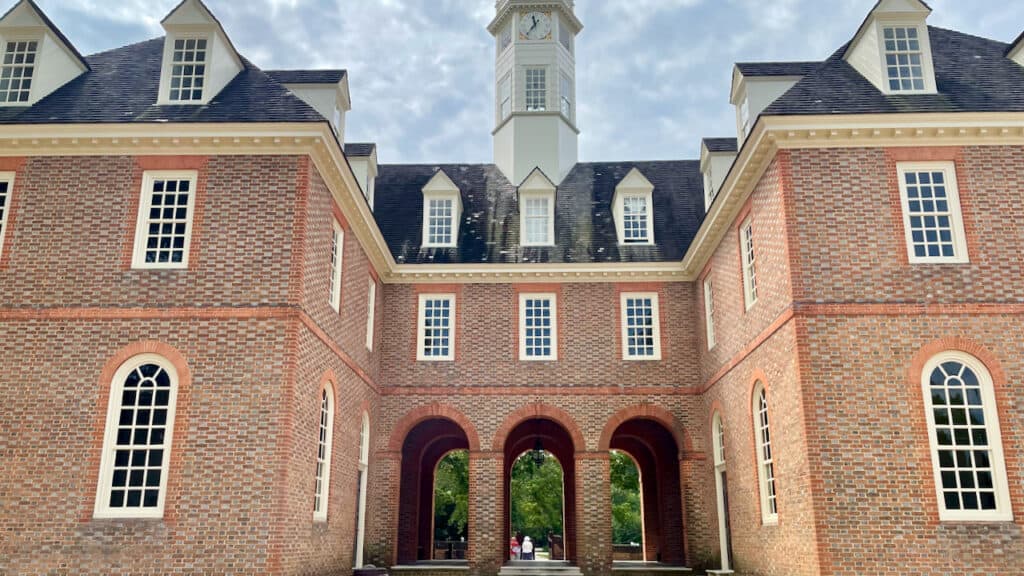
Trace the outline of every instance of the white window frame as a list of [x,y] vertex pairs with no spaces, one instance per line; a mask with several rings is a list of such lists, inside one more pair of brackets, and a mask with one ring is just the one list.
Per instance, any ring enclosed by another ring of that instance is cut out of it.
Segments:
[[[520,192],[520,224],[521,246],[553,246],[555,235],[555,199],[554,194],[546,192]],[[546,201],[547,207],[547,215],[546,213],[547,224],[545,233],[546,238],[540,241],[531,241],[528,232],[528,222],[532,217],[528,214],[527,206],[529,200],[542,200]]]
[[752,215],[748,215],[740,226],[739,235],[744,296],[745,310],[749,311],[758,300],[757,268],[756,247],[753,237],[753,224]]
[[572,82],[568,75],[564,74],[560,74],[560,111],[568,120],[573,121],[573,111]]
[[705,210],[708,211],[715,198],[715,192],[714,188],[712,167],[709,160],[707,168],[703,175],[703,179],[705,198]]
[[[640,246],[651,245],[655,244],[654,235],[653,192],[641,192],[629,191],[627,192],[621,192],[618,197],[616,209],[616,220],[618,231],[619,243],[623,246]],[[642,241],[636,241],[628,242],[625,233],[626,228],[625,223],[626,212],[625,211],[625,206],[628,199],[642,198],[645,203],[646,239]]]
[[366,517],[369,461],[370,447],[370,423],[369,416],[364,410],[362,417],[360,439],[360,452],[358,468],[359,476],[359,496],[357,512],[357,531],[354,567],[359,568],[364,565],[364,553],[366,526]]
[[[762,525],[773,525],[778,523],[778,514],[777,499],[778,491],[775,453],[778,443],[771,426],[770,415],[770,406],[768,402],[767,389],[763,382],[758,381],[753,393],[752,404],[753,426],[755,437],[755,445]],[[765,403],[763,414],[764,423],[762,425],[762,409],[760,404],[763,395]],[[766,458],[765,450],[766,446],[771,453],[771,459]]]
[[498,107],[499,121],[503,121],[510,117],[512,113],[512,91],[511,72],[499,82],[498,89]]
[[[461,218],[461,204],[457,194],[445,193],[424,193],[423,216],[423,239],[422,246],[426,248],[452,248],[457,247],[459,231],[459,225]],[[433,201],[451,201],[452,212],[449,224],[451,228],[451,241],[446,243],[442,242],[433,242],[430,230],[430,207]]]
[[713,282],[709,275],[703,282],[705,321],[707,346],[709,351],[713,349],[716,345],[716,336],[714,318],[715,307],[714,306],[714,293]]
[[[211,98],[210,90],[211,68],[213,61],[214,39],[210,34],[190,33],[173,36],[168,36],[165,40],[168,44],[165,54],[164,68],[166,75],[166,84],[162,83],[163,91],[160,104],[171,105],[201,105],[207,103]],[[190,40],[202,40],[206,42],[206,56],[203,62],[204,70],[201,97],[197,99],[180,99],[180,93],[178,99],[171,99],[173,77],[173,68],[176,64],[174,60],[175,42],[180,40],[186,42]]]
[[[148,171],[144,173],[137,217],[132,266],[133,269],[188,269],[193,231],[193,224],[198,184],[198,171]],[[152,207],[152,189],[156,180],[190,180],[190,187],[185,224],[185,230],[182,262],[152,263],[146,262],[147,241],[149,237],[149,212]]]
[[0,172],[0,183],[7,183],[7,192],[2,195],[3,201],[0,205],[0,257],[3,256],[5,240],[8,232],[8,226],[9,216],[13,203],[14,187],[16,174],[13,172]]
[[[527,112],[543,112],[547,111],[548,84],[548,72],[547,67],[541,66],[530,66],[525,68],[524,73],[524,107]],[[532,72],[540,72],[543,76],[543,86],[540,88],[531,88],[530,77]],[[535,102],[538,95],[540,96],[540,107],[535,105],[531,106],[531,101]]]
[[[6,101],[0,101],[0,106],[30,106],[37,100],[33,97],[37,92],[37,85],[40,78],[39,74],[44,38],[36,34],[15,34],[3,36],[0,46],[0,73],[5,68],[12,67],[29,68],[24,64],[13,64],[7,65],[3,64],[3,60],[6,56],[8,43],[36,42],[36,49],[34,55],[34,61],[31,66],[32,72],[30,79],[31,83],[28,92],[28,100]],[[10,90],[4,90],[4,96],[8,94]]]
[[[622,348],[622,359],[628,361],[660,361],[662,357],[660,326],[661,321],[659,297],[658,292],[622,292],[620,298],[620,316]],[[628,334],[629,328],[627,319],[628,299],[643,299],[650,298],[652,302],[651,309],[653,321],[652,327],[653,349],[653,355],[630,355],[629,350]]]
[[[1013,514],[1002,442],[1002,436],[992,376],[983,362],[971,355],[960,351],[951,350],[940,353],[930,359],[924,366],[921,377],[921,383],[928,430],[930,452],[940,521],[989,522],[1013,522]],[[939,448],[936,423],[931,394],[930,377],[935,368],[947,362],[959,363],[971,369],[978,378],[987,438],[989,442],[991,470],[996,503],[996,510],[948,510],[945,504],[940,462],[938,454]]]
[[[162,356],[155,354],[141,354],[131,358],[119,367],[112,378],[107,408],[103,447],[93,517],[97,519],[157,519],[163,517],[166,503],[168,478],[173,447],[174,427],[176,412],[176,402],[180,376],[172,363]],[[167,414],[159,490],[158,503],[156,507],[131,509],[111,508],[109,502],[113,479],[117,447],[117,436],[125,381],[132,372],[141,366],[148,364],[157,365],[168,373],[170,384],[170,389],[167,407]]]
[[[447,362],[454,361],[456,339],[457,303],[455,294],[421,294],[419,298],[417,332],[417,360],[429,362]],[[425,320],[426,304],[427,300],[447,300],[449,304],[449,317],[448,321],[449,341],[447,354],[443,356],[425,355],[424,342],[426,335]]]
[[[558,335],[557,294],[551,293],[521,293],[519,297],[519,356],[521,361],[556,361],[558,357]],[[526,305],[528,300],[548,300],[550,308],[551,336],[551,354],[546,356],[528,356],[527,351],[527,330]]]
[[332,230],[330,270],[329,291],[329,304],[334,311],[340,313],[341,296],[342,288],[344,259],[345,233],[343,227],[336,220],[333,221]]
[[[930,38],[927,27],[918,22],[910,22],[895,20],[880,20],[876,24],[877,28],[876,35],[878,39],[878,46],[880,61],[880,75],[882,92],[886,94],[913,94],[932,93],[936,92],[936,84],[930,42]],[[922,76],[924,89],[902,89],[892,90],[890,83],[890,78],[888,73],[887,52],[884,34],[886,28],[895,28],[916,29],[920,46]]]
[[[899,186],[906,244],[909,262],[913,264],[942,263],[947,264],[961,264],[970,263],[961,207],[955,162],[949,161],[939,161],[937,162],[901,162],[897,164],[897,175]],[[954,252],[954,256],[916,256],[911,221],[910,202],[906,180],[906,173],[935,172],[940,171],[945,174],[948,206]]]
[[366,333],[366,346],[368,350],[372,352],[374,347],[375,318],[376,300],[377,285],[375,280],[371,277],[368,281],[368,307]]
[[744,139],[748,136],[752,127],[751,124],[752,119],[751,117],[749,97],[745,96],[741,100],[739,113],[742,132],[742,135]]
[[726,472],[725,443],[725,433],[723,420],[720,412],[715,411],[712,418],[713,426],[712,434],[713,442],[713,458],[714,464],[720,545],[720,554],[723,571],[729,571],[731,567],[729,561],[729,536],[727,532],[728,520],[726,516],[729,511],[725,508],[726,498],[726,486],[723,482],[723,477]]
[[[334,424],[336,401],[332,385],[329,381],[318,396],[319,404],[317,423],[317,472],[315,486],[313,518],[314,522],[327,522],[329,506]],[[326,417],[326,430],[325,439],[321,442],[320,435],[324,430],[324,405],[325,399],[327,404]],[[321,447],[323,448],[324,458],[320,458]]]

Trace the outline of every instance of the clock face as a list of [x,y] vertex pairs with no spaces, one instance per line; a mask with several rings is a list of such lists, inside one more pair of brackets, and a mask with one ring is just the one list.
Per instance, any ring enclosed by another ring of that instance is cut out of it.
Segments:
[[519,29],[521,37],[528,40],[540,40],[550,37],[552,29],[552,24],[550,14],[534,11],[526,14],[521,18]]

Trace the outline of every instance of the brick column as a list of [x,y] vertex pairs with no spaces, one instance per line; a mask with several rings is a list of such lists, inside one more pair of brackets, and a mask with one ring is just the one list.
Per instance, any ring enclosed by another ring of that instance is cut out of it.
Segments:
[[504,455],[499,452],[475,452],[471,451],[469,455],[469,469],[468,524],[469,542],[467,554],[471,576],[492,576],[497,574],[504,562],[507,546],[504,540],[503,524],[505,516],[503,508],[503,469]]
[[586,576],[607,576],[611,574],[613,552],[610,483],[610,461],[608,452],[576,452],[575,457],[577,534],[575,540],[577,564]]
[[394,565],[396,557],[396,537],[398,526],[399,477],[401,466],[401,452],[377,452],[371,458],[369,469],[366,522],[365,554],[364,563],[380,567],[389,567]]

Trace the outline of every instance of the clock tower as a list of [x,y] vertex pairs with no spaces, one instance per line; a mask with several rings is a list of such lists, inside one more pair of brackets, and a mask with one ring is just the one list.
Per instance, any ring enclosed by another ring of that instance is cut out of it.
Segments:
[[575,67],[575,40],[583,26],[575,16],[573,0],[498,0],[496,4],[497,15],[487,28],[496,39],[495,116],[496,127],[493,132],[495,163],[513,184],[520,185],[535,168],[540,168],[556,185],[566,176],[578,160],[578,140]]

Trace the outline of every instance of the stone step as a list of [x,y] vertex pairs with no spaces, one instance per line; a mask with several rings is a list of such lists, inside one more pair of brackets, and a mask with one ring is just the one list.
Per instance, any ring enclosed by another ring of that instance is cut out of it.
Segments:
[[503,566],[499,572],[499,576],[581,576],[582,573],[579,568],[563,561],[512,561]]

